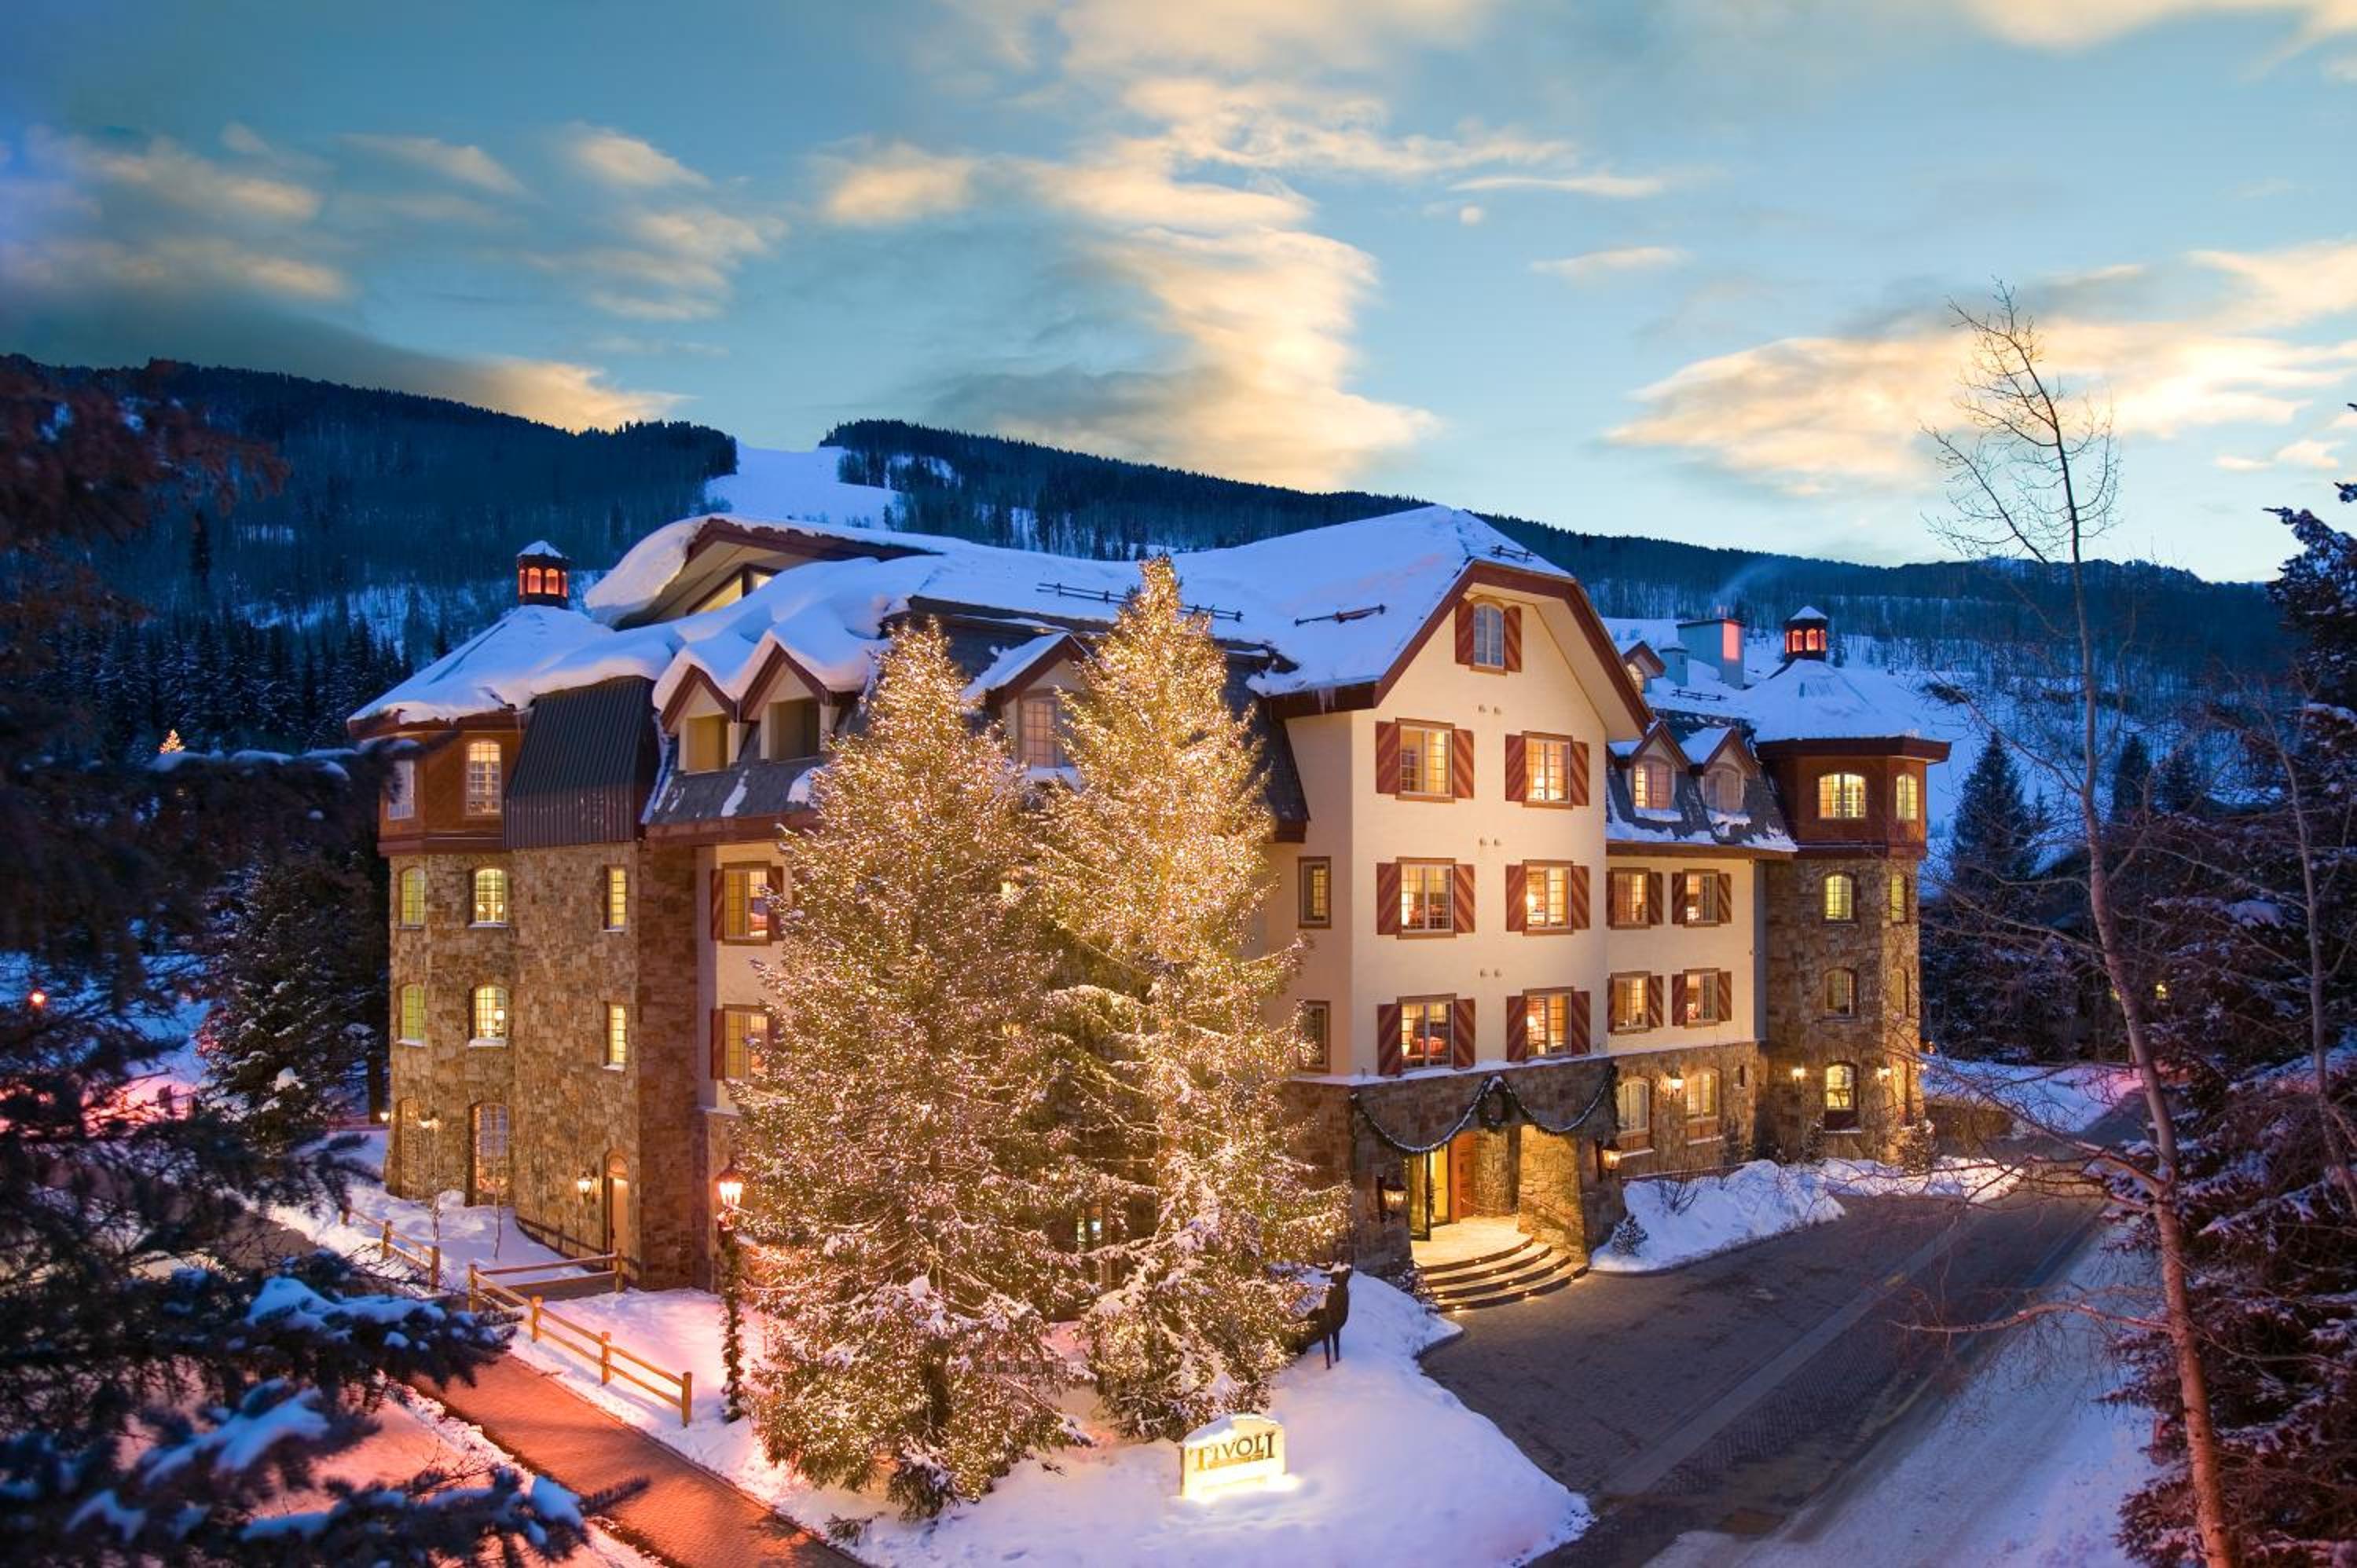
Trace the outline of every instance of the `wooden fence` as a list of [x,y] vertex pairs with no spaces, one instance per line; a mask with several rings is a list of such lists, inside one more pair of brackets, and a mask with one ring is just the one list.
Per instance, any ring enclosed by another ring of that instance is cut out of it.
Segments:
[[[547,1307],[542,1294],[523,1294],[497,1277],[557,1266],[549,1264],[522,1265],[488,1272],[470,1262],[467,1280],[470,1311],[485,1299],[523,1314],[533,1343],[544,1342],[597,1368],[600,1384],[608,1385],[617,1377],[677,1407],[683,1428],[692,1423],[693,1371],[684,1370],[674,1373],[613,1344],[610,1332],[591,1330]],[[615,1288],[619,1289],[619,1266]]]
[[[390,1219],[381,1221],[378,1245],[382,1261],[390,1262],[396,1259],[406,1262],[422,1272],[434,1290],[440,1291],[443,1284],[441,1270],[441,1248],[437,1242],[404,1237],[396,1233]],[[355,1217],[347,1206],[339,1208],[339,1219],[344,1225],[350,1226]]]

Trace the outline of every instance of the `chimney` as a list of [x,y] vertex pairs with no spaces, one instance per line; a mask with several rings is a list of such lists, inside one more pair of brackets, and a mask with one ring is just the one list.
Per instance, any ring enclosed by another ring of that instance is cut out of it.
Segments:
[[1822,611],[1813,607],[1805,607],[1786,618],[1783,624],[1783,652],[1786,660],[1811,659],[1824,662],[1830,657],[1830,618]]
[[1709,617],[1679,621],[1680,639],[1692,663],[1715,670],[1722,682],[1738,690],[1746,686],[1742,622],[1722,609]]
[[516,560],[517,604],[563,608],[569,605],[569,561],[559,549],[545,541],[534,542],[518,553]]

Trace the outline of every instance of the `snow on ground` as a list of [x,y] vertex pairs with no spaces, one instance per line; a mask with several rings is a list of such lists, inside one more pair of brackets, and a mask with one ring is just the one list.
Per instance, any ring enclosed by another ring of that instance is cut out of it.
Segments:
[[2011,1113],[2018,1125],[2054,1133],[2072,1133],[2083,1132],[2139,1090],[2134,1068],[2117,1064],[2021,1064],[1942,1058],[1925,1059],[1921,1081],[1925,1096],[1994,1104]]
[[[1919,1424],[1900,1426],[1867,1459],[1771,1536],[1751,1541],[1713,1533],[1688,1534],[1654,1560],[1653,1568],[1716,1568],[1737,1563],[1803,1568],[1821,1563],[1873,1563],[1889,1568],[1940,1568],[1961,1563],[2002,1563],[2021,1568],[2126,1568],[2130,1561],[2115,1541],[2120,1501],[2153,1473],[2141,1446],[2150,1434],[2147,1412],[2100,1402],[2119,1382],[2101,1326],[2068,1314],[2011,1334],[1958,1392],[1922,1405]],[[2108,1251],[2099,1242],[2084,1251],[2066,1279],[2067,1289],[2138,1288],[2146,1283],[2144,1261]]]
[[1814,1167],[1755,1161],[1721,1175],[1641,1179],[1627,1184],[1626,1206],[1647,1235],[1633,1255],[1609,1243],[1592,1253],[1589,1265],[1598,1272],[1631,1273],[1658,1272],[1809,1225],[1838,1220],[1844,1213],[1824,1171]]
[[705,491],[721,508],[745,516],[885,526],[898,496],[888,489],[843,482],[837,476],[845,449],[823,446],[810,451],[787,451],[738,445],[737,473],[709,481]]
[[[576,1359],[518,1336],[511,1350],[528,1364],[564,1373],[563,1385],[817,1530],[837,1518],[870,1520],[854,1550],[865,1560],[893,1564],[979,1564],[1019,1558],[1030,1568],[1103,1563],[1113,1541],[1125,1560],[1234,1568],[1413,1560],[1472,1563],[1519,1563],[1580,1534],[1591,1519],[1583,1500],[1538,1470],[1494,1424],[1422,1374],[1416,1354],[1460,1330],[1376,1279],[1355,1278],[1342,1362],[1329,1370],[1314,1353],[1278,1377],[1271,1413],[1286,1427],[1289,1475],[1281,1482],[1207,1500],[1180,1500],[1176,1444],[1122,1441],[1082,1391],[1069,1404],[1099,1444],[1023,1464],[987,1496],[928,1525],[904,1523],[876,1496],[816,1487],[762,1456],[749,1423],[722,1422],[721,1305],[712,1294],[688,1290],[599,1294],[553,1305],[553,1310],[660,1366],[694,1373],[694,1423],[682,1429],[675,1408],[621,1382],[601,1388]],[[446,1273],[463,1278],[462,1256],[483,1258],[490,1238],[505,1230],[503,1261],[521,1262],[539,1251],[485,1210],[445,1209]],[[399,1230],[415,1235],[419,1205],[355,1193],[357,1212],[395,1215]],[[336,1223],[304,1216],[304,1229],[358,1251],[375,1233]],[[1403,1434],[1412,1439],[1413,1462],[1403,1462]]]
[[1835,1193],[1868,1197],[1933,1197],[1980,1203],[1992,1202],[2016,1188],[2025,1171],[2020,1165],[1943,1155],[1929,1172],[1910,1173],[1892,1165],[1866,1159],[1830,1158],[1819,1163],[1830,1188]]

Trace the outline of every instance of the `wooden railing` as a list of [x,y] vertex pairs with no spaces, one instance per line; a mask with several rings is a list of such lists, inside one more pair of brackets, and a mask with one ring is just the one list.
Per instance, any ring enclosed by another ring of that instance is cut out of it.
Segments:
[[470,1262],[468,1274],[468,1308],[475,1311],[485,1299],[523,1314],[533,1343],[547,1343],[597,1368],[601,1387],[619,1378],[677,1407],[683,1428],[692,1423],[693,1372],[685,1370],[674,1373],[614,1344],[609,1331],[594,1331],[548,1308],[540,1294],[524,1295],[495,1276],[558,1266],[549,1264],[522,1265],[489,1272]]
[[[442,1288],[441,1249],[438,1242],[403,1237],[396,1233],[390,1219],[381,1221],[378,1245],[382,1261],[402,1260],[423,1272],[433,1289],[437,1292]],[[348,1207],[339,1207],[339,1219],[347,1226],[351,1225],[354,1216]]]

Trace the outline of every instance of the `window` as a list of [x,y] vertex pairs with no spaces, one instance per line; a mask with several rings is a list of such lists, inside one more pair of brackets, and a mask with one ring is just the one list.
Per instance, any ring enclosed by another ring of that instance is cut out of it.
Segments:
[[1674,886],[1677,923],[1688,926],[1712,926],[1725,923],[1729,917],[1721,897],[1720,874],[1705,871],[1677,874]]
[[600,892],[602,929],[608,931],[620,931],[627,928],[629,896],[629,875],[627,868],[618,865],[602,867]]
[[1474,606],[1472,614],[1473,649],[1472,663],[1478,668],[1501,670],[1505,667],[1505,610],[1495,605],[1482,604]]
[[1454,929],[1453,908],[1455,869],[1453,862],[1404,862],[1400,864],[1400,910],[1399,928],[1402,932],[1448,932]]
[[1051,768],[1062,766],[1066,760],[1062,734],[1062,704],[1058,693],[1050,692],[1024,696],[1018,703],[1018,761],[1027,768]]
[[1313,928],[1326,928],[1331,924],[1331,865],[1329,857],[1302,857],[1297,865],[1298,926]]
[[[1916,1004],[1914,980],[1911,972],[1901,970],[1898,976],[1903,1016],[1916,1016]],[[2165,987],[2159,989],[2161,996],[2165,999],[2166,993]]]
[[1407,723],[1398,725],[1400,737],[1400,766],[1399,794],[1443,799],[1452,797],[1451,760],[1454,731],[1451,727]]
[[629,1058],[629,1023],[627,1007],[619,1004],[609,1004],[607,1008],[607,1020],[604,1045],[603,1064],[606,1068],[619,1069],[627,1067]]
[[504,987],[487,984],[475,987],[471,1000],[471,1039],[478,1043],[504,1044],[508,1036],[509,1022],[508,993]]
[[1631,684],[1641,692],[1645,688],[1648,679],[1647,673],[1638,662],[1631,660],[1624,662],[1624,668]]
[[471,1157],[469,1203],[502,1205],[507,1197],[510,1125],[508,1108],[502,1103],[481,1103],[471,1108]]
[[501,811],[501,746],[495,740],[478,740],[468,743],[465,758],[464,811],[470,816],[498,816]]
[[393,762],[386,781],[385,813],[388,820],[408,820],[415,815],[416,762],[413,757]]
[[1712,810],[1727,813],[1740,812],[1744,810],[1744,779],[1738,769],[1729,767],[1715,767],[1706,771],[1705,786],[1707,803]]
[[764,725],[767,758],[773,760],[788,760],[814,757],[820,754],[820,704],[813,698],[774,702],[768,704]]
[[1618,927],[1641,927],[1654,924],[1652,904],[1652,881],[1649,873],[1634,870],[1615,870],[1609,873],[1609,918],[1612,925]]
[[398,1038],[404,1043],[420,1045],[426,1043],[427,1017],[426,994],[425,985],[418,983],[406,983],[400,988],[399,1000]]
[[1894,924],[1902,924],[1908,920],[1910,903],[1909,879],[1903,872],[1892,871],[1888,880],[1888,919]]
[[1638,811],[1663,811],[1673,809],[1671,770],[1665,763],[1651,758],[1631,762],[1630,773],[1632,804]]
[[770,1041],[770,1017],[766,1010],[756,1007],[727,1007],[721,1011],[717,1076],[728,1080],[743,1080],[753,1075]]
[[1329,1071],[1330,1055],[1330,1011],[1328,1002],[1308,1000],[1301,1004],[1297,1018],[1297,1064],[1299,1070],[1313,1072]]
[[721,939],[730,942],[765,942],[770,940],[772,914],[769,900],[770,889],[769,867],[760,865],[737,865],[722,868]]
[[1527,736],[1525,746],[1526,785],[1524,800],[1534,802],[1559,804],[1569,801],[1570,743],[1564,738]]
[[1836,968],[1827,972],[1824,989],[1824,1010],[1827,1015],[1837,1016],[1853,1016],[1857,1010],[1857,978],[1855,969]]
[[509,874],[501,868],[478,868],[473,874],[471,924],[478,926],[503,926],[509,923]]
[[1706,970],[1686,971],[1679,976],[1677,1020],[1681,1026],[1691,1026],[1727,1022],[1721,1011],[1717,972]]
[[1894,814],[1899,821],[1911,822],[1920,820],[1921,812],[1921,784],[1911,773],[1900,772],[1894,781]]
[[1865,777],[1857,773],[1835,772],[1819,776],[1817,793],[1817,816],[1824,820],[1861,820],[1867,815],[1867,793]]
[[1630,1077],[1620,1079],[1616,1090],[1616,1106],[1619,1130],[1618,1145],[1624,1150],[1651,1148],[1651,1083],[1645,1079]]
[[404,929],[421,929],[425,923],[426,901],[426,877],[423,867],[410,867],[402,871],[398,879],[396,917],[398,925]]
[[[1721,1083],[1719,1072],[1714,1069],[1701,1069],[1688,1079],[1686,1088],[1686,1112],[1689,1124],[1689,1137],[1717,1135],[1717,1123],[1720,1114]],[[1699,1133],[1695,1125],[1706,1122],[1711,1124],[1708,1133]]]
[[1614,1032],[1636,1032],[1649,1027],[1651,977],[1643,972],[1615,974],[1611,977],[1609,1026]]
[[1526,1049],[1531,1056],[1539,1057],[1566,1054],[1571,1050],[1573,993],[1566,989],[1526,993],[1524,997]]
[[1572,929],[1569,898],[1572,867],[1564,863],[1533,863],[1524,866],[1523,926],[1527,931],[1564,931]]
[[731,759],[729,756],[730,721],[726,714],[706,714],[687,719],[683,728],[682,770],[692,772],[714,771],[726,767]]
[[1822,911],[1824,919],[1830,922],[1850,922],[1856,919],[1856,880],[1853,875],[1835,872],[1824,876],[1822,887]]
[[1401,1003],[1401,1049],[1404,1069],[1448,1065],[1450,1059],[1454,997],[1406,999]]
[[1857,1068],[1849,1062],[1833,1062],[1825,1068],[1824,1094],[1824,1125],[1828,1131],[1851,1129],[1857,1125]]

